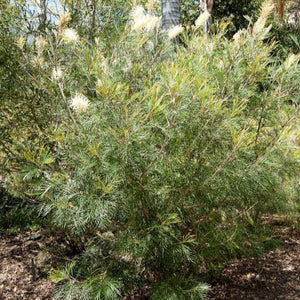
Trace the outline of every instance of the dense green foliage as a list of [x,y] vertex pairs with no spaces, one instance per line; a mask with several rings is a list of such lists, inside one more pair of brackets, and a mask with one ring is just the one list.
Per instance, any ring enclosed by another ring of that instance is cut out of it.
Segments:
[[299,53],[300,49],[300,25],[298,26],[287,24],[282,24],[275,19],[271,22],[272,26],[272,38],[277,41],[278,45],[276,49],[276,54],[281,56],[284,57],[288,56],[291,53],[295,53],[295,54]]
[[[289,55],[284,61],[273,55],[276,42],[264,43],[270,34],[270,29],[264,27],[265,15],[253,27],[239,31],[232,39],[225,38],[229,23],[221,22],[215,35],[203,35],[200,29],[195,29],[191,37],[183,36],[187,46],[174,46],[160,30],[133,30],[130,22],[108,42],[108,32],[91,41],[87,27],[78,25],[79,36],[68,28],[76,23],[65,14],[59,24],[42,36],[31,36],[23,46],[19,32],[0,31],[6,46],[1,45],[0,56],[9,58],[1,68],[1,162],[6,188],[11,194],[35,204],[41,215],[49,218],[51,227],[61,229],[77,246],[78,252],[64,269],[51,271],[50,278],[58,283],[57,299],[120,299],[121,295],[144,293],[152,299],[200,299],[205,297],[208,287],[201,282],[200,273],[212,271],[228,259],[268,247],[269,238],[261,224],[261,215],[271,213],[299,213],[297,177],[299,173],[299,122],[300,78],[299,55]],[[2,21],[8,26],[14,26],[13,18]]]
[[214,15],[216,19],[228,18],[232,20],[231,31],[235,31],[239,29],[247,27],[249,22],[245,17],[249,16],[248,17],[256,19],[259,15],[259,11],[263,1],[261,0],[254,0],[250,1],[246,0],[228,0],[230,1],[214,0]]
[[[227,20],[229,19],[232,21],[228,29],[230,32],[234,32],[241,28],[247,27],[249,22],[245,17],[247,16],[252,18],[256,18],[258,16],[260,7],[263,1],[261,0],[247,1],[249,0],[232,0],[226,1],[218,0],[214,0],[213,13],[213,17],[215,21],[220,21],[223,19]],[[199,1],[187,0],[181,0],[181,13],[182,23],[189,25],[193,24],[199,15]]]

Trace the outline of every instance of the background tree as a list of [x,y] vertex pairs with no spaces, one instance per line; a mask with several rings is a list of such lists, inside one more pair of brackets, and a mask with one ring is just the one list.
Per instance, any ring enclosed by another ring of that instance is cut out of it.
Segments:
[[284,0],[277,0],[277,5],[278,15],[281,22],[283,22],[284,16]]
[[[201,0],[198,2],[200,2],[199,6],[200,14],[207,12],[211,15],[212,15],[213,11],[213,5],[214,1],[212,0]],[[210,16],[203,26],[204,33],[205,32],[209,32],[213,21],[212,16]]]
[[[262,0],[254,0],[250,1],[246,0],[232,0],[228,1],[216,0],[212,1],[204,0],[199,1],[187,0],[180,0],[181,18],[181,23],[187,26],[193,25],[195,21],[198,17],[200,13],[200,11],[204,11],[207,7],[209,11],[213,3],[213,7],[212,16],[214,21],[218,22],[223,19],[231,19],[231,25],[227,29],[232,36],[238,29],[246,27],[249,25],[249,21],[244,16],[250,16],[254,21],[259,13],[259,10],[261,6]],[[204,8],[200,9],[200,6]]]
[[45,32],[47,20],[47,5],[46,0],[40,0],[39,5],[40,12],[39,17],[39,25],[38,30],[42,32]]
[[96,16],[98,0],[87,0],[88,21],[89,27],[89,39],[91,43],[94,43],[94,40],[97,32],[96,27]]
[[165,31],[166,30],[170,28],[179,24],[180,20],[179,0],[162,0],[161,6],[162,8],[162,27]]

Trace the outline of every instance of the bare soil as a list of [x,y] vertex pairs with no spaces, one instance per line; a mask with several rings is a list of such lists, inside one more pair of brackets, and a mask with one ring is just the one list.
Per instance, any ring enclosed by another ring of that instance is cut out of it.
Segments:
[[223,269],[219,277],[215,279],[212,285],[212,299],[241,299],[245,300],[256,299],[276,299],[295,300],[300,299],[300,232],[296,233],[279,234],[278,238],[283,245],[279,248],[269,252],[258,259],[244,259],[232,261]]
[[39,231],[34,232],[24,232],[12,235],[5,233],[0,234],[0,300],[41,300],[52,299],[51,295],[54,285],[47,278],[47,274],[48,270],[46,264],[49,258],[42,250],[44,243],[49,242],[46,236],[41,235]]
[[[225,266],[220,275],[211,282],[212,290],[211,299],[275,299],[300,300],[300,232],[296,233],[287,233],[281,232],[278,238],[282,242],[282,247],[267,253],[262,257],[258,259],[243,259],[231,261]],[[53,291],[55,285],[47,277],[50,263],[54,258],[49,255],[45,249],[45,245],[53,247],[58,241],[39,231],[33,232],[25,232],[14,234],[2,233],[0,241],[0,300],[51,300]],[[133,299],[141,299],[138,295]]]

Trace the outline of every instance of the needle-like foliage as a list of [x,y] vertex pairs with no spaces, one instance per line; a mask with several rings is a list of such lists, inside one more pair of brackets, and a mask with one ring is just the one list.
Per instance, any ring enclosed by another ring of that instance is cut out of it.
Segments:
[[203,35],[200,29],[196,29],[191,38],[186,40],[186,47],[176,46],[167,40],[167,34],[159,32],[150,16],[139,8],[139,18],[145,17],[145,22],[133,28],[133,19],[112,51],[107,51],[101,41],[93,46],[87,45],[81,37],[64,40],[65,32],[60,29],[49,35],[44,49],[37,53],[34,67],[43,83],[53,118],[41,134],[45,138],[43,145],[29,141],[22,142],[17,152],[22,158],[18,174],[13,173],[6,185],[39,202],[41,213],[49,216],[54,226],[64,229],[67,235],[79,243],[83,243],[82,251],[66,269],[53,271],[50,277],[61,284],[56,297],[63,299],[118,299],[125,295],[144,294],[154,299],[202,299],[207,294],[208,286],[199,282],[199,273],[212,270],[228,258],[244,253],[257,246],[261,214],[297,210],[293,180],[299,168],[299,111],[300,79],[299,56],[291,54],[283,63],[271,56],[275,43],[265,45],[263,41],[268,35],[269,29],[264,26],[265,20],[261,19],[251,28],[238,32],[231,41],[224,37],[228,23],[222,23],[216,35]]

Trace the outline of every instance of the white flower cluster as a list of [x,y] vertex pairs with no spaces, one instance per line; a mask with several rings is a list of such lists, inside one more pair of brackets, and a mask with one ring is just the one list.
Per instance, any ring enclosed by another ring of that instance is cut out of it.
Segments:
[[52,74],[52,79],[54,80],[58,80],[62,78],[63,74],[63,72],[61,68],[59,67],[57,67],[53,69]]
[[296,55],[294,54],[290,54],[287,58],[284,64],[284,66],[286,70],[290,69],[294,64],[297,64],[300,58],[300,54]]
[[25,40],[24,36],[19,36],[16,41],[15,43],[17,47],[18,47],[22,50],[26,42],[26,38]]
[[43,67],[45,62],[43,57],[39,55],[35,55],[32,60],[31,62],[34,67],[38,68]]
[[66,13],[64,15],[60,16],[60,18],[58,22],[58,25],[60,29],[64,28],[71,20],[71,16],[70,12]]
[[71,100],[71,101],[70,105],[72,109],[79,113],[82,112],[86,112],[89,106],[89,100],[83,95],[79,93],[77,93]]
[[146,30],[146,31],[150,32],[154,30],[159,24],[160,22],[160,18],[156,16],[151,15],[145,12],[144,8],[140,6],[136,6],[131,13],[132,25],[132,29],[136,31]]
[[240,30],[238,31],[234,34],[233,39],[235,43],[241,46],[244,43],[246,35],[246,31],[244,30]]
[[77,33],[75,29],[71,28],[67,28],[62,31],[62,36],[63,40],[67,43],[76,43],[79,39],[78,33]]
[[184,27],[181,25],[177,25],[172,27],[167,31],[169,39],[171,40],[178,36],[180,34],[184,31]]
[[206,11],[200,15],[195,22],[195,27],[198,28],[206,23],[206,22],[210,17],[211,16],[209,12],[207,11]]
[[[274,4],[271,0],[267,0],[263,3],[260,16],[253,26],[253,33],[256,34],[260,33],[265,27],[266,22],[268,17],[272,12],[274,9]],[[271,29],[270,25],[269,27],[269,31]]]
[[273,11],[275,6],[274,5],[273,1],[271,0],[265,0],[263,4],[261,10],[261,17],[266,18],[270,17],[269,16]]
[[36,38],[35,41],[35,46],[39,56],[40,55],[41,55],[44,50],[45,47],[47,43],[45,39],[41,36],[40,36]]

